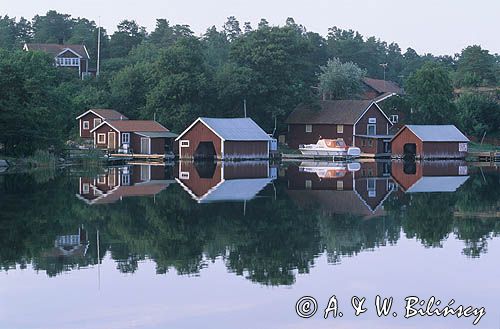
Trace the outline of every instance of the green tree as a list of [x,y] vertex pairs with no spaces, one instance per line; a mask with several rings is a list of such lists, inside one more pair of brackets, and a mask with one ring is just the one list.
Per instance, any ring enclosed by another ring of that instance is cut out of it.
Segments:
[[468,47],[463,50],[459,57],[457,64],[456,84],[459,86],[470,86],[489,85],[493,85],[496,83],[495,68],[496,65],[494,56],[490,54],[488,50],[483,49],[478,45],[474,45]]
[[53,10],[50,10],[43,16],[36,15],[33,19],[33,41],[41,43],[66,43],[70,38],[72,34],[73,21],[70,18],[71,16],[67,14],[61,14]]
[[500,124],[500,104],[490,97],[478,94],[467,93],[460,96],[456,101],[458,123],[463,132],[480,137],[485,133],[489,133],[498,131]]
[[146,37],[146,32],[145,28],[138,25],[135,21],[131,20],[124,20],[119,23],[117,27],[117,31],[111,36],[109,48],[111,58],[112,57],[123,57],[127,56],[130,50],[141,43]]
[[0,48],[8,49],[12,49],[15,45],[16,41],[16,23],[14,19],[6,15],[3,17],[0,16]]
[[408,78],[405,89],[408,94],[412,108],[411,115],[409,122],[417,124],[446,124],[453,123],[455,119],[455,109],[453,101],[453,89],[449,75],[449,72],[444,69],[441,65],[434,63],[427,63]]
[[337,58],[330,59],[326,66],[320,67],[321,72],[319,75],[319,87],[321,92],[330,96],[331,99],[347,99],[356,98],[362,90],[362,86],[361,81],[366,72],[358,67],[357,65],[351,62],[343,63]]

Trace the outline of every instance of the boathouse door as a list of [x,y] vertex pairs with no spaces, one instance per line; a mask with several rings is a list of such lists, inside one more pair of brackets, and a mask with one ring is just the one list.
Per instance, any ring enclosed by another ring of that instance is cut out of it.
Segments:
[[116,136],[115,132],[108,132],[108,149],[113,150],[117,149],[116,148]]
[[148,138],[141,138],[141,154],[150,154],[150,139]]

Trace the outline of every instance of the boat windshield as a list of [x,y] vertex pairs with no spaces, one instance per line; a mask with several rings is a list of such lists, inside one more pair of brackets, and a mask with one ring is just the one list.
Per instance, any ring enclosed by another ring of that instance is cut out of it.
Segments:
[[341,147],[345,147],[345,143],[343,139],[337,139],[337,146]]

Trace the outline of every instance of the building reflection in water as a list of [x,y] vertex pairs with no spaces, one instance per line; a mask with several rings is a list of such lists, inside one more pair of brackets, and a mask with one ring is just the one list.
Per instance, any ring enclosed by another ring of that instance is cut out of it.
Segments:
[[305,206],[318,205],[326,214],[351,214],[366,217],[376,217],[384,215],[383,202],[395,191],[400,193],[435,192],[454,192],[469,178],[467,165],[460,161],[432,161],[426,162],[378,161],[351,163],[336,162],[303,162],[298,165],[290,165],[286,172],[286,176],[288,187],[287,193],[299,204]]
[[435,161],[413,162],[396,161],[392,163],[392,177],[405,193],[436,192],[454,192],[469,179],[467,163],[461,161]]
[[191,196],[195,200],[199,203],[225,202],[238,201],[248,201],[254,198],[269,184],[277,177],[277,168],[270,166],[269,161],[247,161],[243,162],[178,162],[176,170],[176,180]]
[[168,187],[171,183],[175,182],[172,177],[171,168],[160,165],[147,164],[149,165],[136,165],[106,168],[106,172],[95,177],[80,177],[79,182],[79,190],[76,196],[88,204],[92,205],[97,204],[108,204],[121,200],[125,197],[138,196],[153,196],[159,193]]
[[390,175],[390,162],[365,162],[361,163],[329,162],[303,162],[298,165],[290,165],[286,172],[288,188],[287,192],[299,205],[306,206],[318,205],[326,214],[351,214],[369,217],[384,215],[382,203],[396,188]]

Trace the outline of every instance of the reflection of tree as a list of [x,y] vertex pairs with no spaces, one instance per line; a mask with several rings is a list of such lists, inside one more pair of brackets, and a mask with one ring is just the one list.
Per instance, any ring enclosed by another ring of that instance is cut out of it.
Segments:
[[[500,232],[500,221],[457,218],[452,217],[454,209],[472,209],[473,199],[484,196],[480,210],[486,209],[499,201],[494,188],[498,186],[498,175],[486,176],[486,184],[481,176],[473,177],[457,193],[409,194],[393,194],[384,204],[385,216],[366,220],[350,215],[327,216],[314,206],[301,208],[288,197],[281,182],[276,182],[278,199],[263,197],[247,202],[245,210],[243,203],[196,204],[179,186],[173,185],[155,197],[127,198],[110,205],[89,206],[74,197],[75,183],[62,175],[36,185],[31,175],[2,176],[0,206],[0,266],[6,270],[16,265],[24,267],[31,263],[36,270],[42,270],[52,276],[64,271],[95,264],[97,259],[96,230],[100,231],[100,259],[107,251],[115,262],[118,270],[127,273],[136,271],[142,260],[151,258],[156,264],[158,273],[164,273],[173,269],[180,274],[196,275],[219,256],[230,272],[242,275],[252,281],[268,285],[289,285],[295,282],[295,272],[307,273],[318,255],[326,251],[330,262],[335,263],[366,250],[397,242],[402,228],[408,237],[419,239],[426,246],[438,246],[451,233],[465,242],[464,255],[475,257],[487,251],[487,240]],[[50,252],[58,235],[72,234],[81,224],[88,230],[89,246],[85,257],[52,257]]]
[[342,256],[353,256],[364,250],[370,250],[388,244],[395,244],[399,238],[400,226],[397,222],[388,217],[384,217],[368,220],[363,220],[362,218],[350,215],[336,215],[333,217],[320,217],[319,224],[323,243],[327,252],[329,262],[333,263],[337,263],[341,261]]

